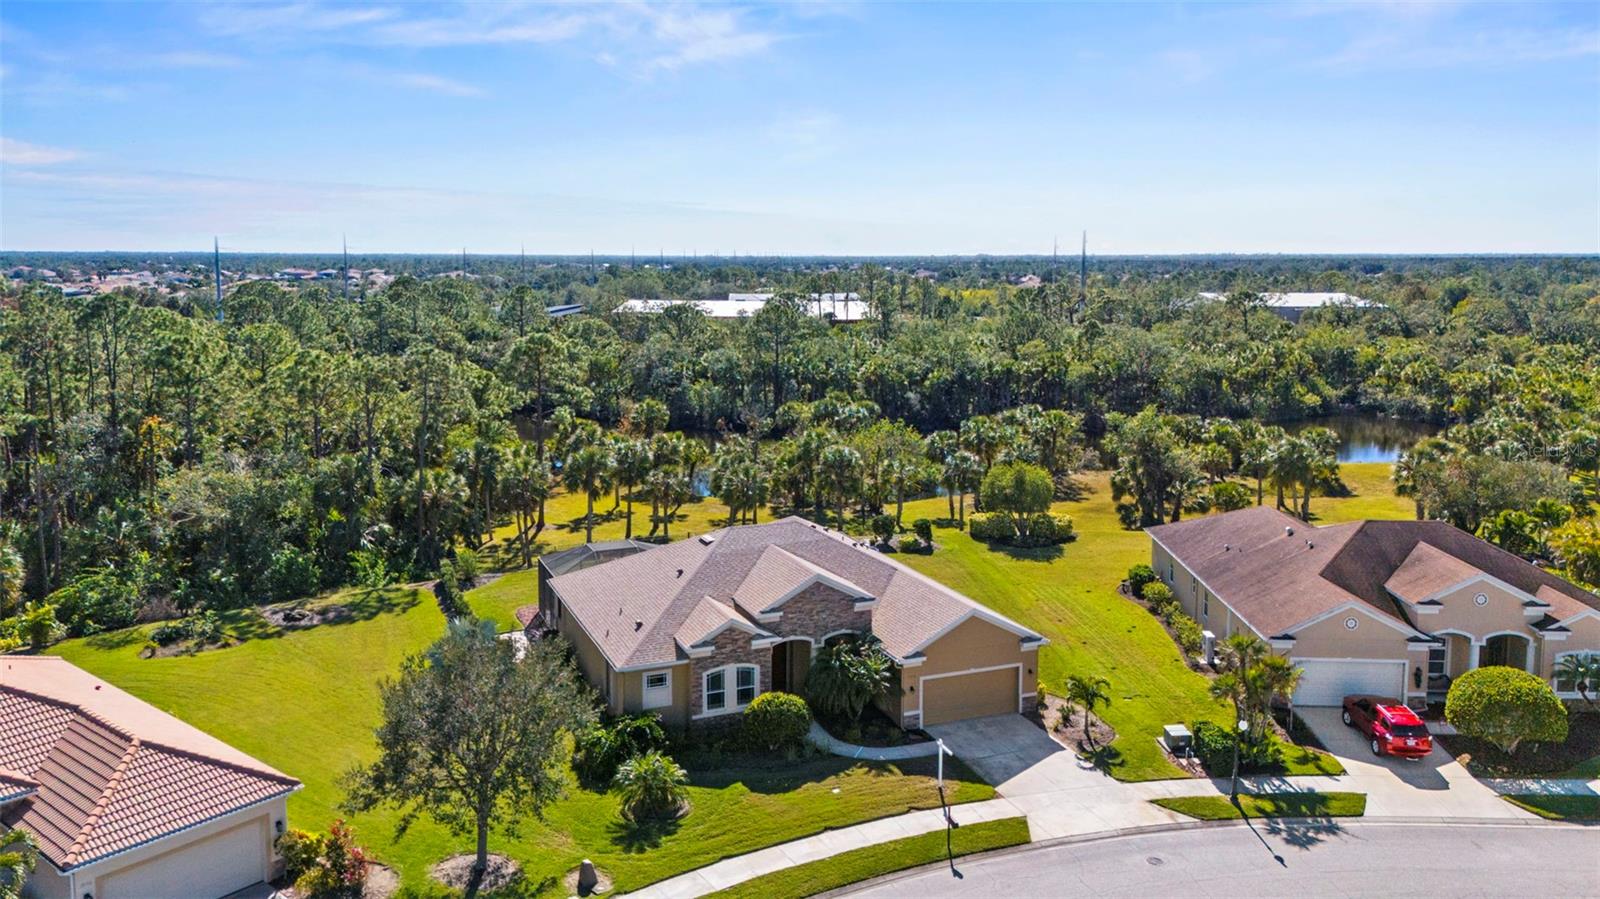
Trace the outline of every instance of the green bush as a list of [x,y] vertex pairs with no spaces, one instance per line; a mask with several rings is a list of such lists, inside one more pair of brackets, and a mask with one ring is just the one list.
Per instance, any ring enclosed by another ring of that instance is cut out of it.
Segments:
[[923,548],[923,542],[917,537],[910,534],[899,539],[896,545],[897,550],[902,553],[920,553]]
[[933,526],[931,521],[926,518],[919,518],[913,521],[912,526],[913,533],[925,543],[931,544],[933,539]]
[[647,752],[667,749],[669,741],[657,715],[646,713],[617,718],[611,721],[594,724],[576,736],[573,764],[577,774],[591,784],[607,782],[611,780],[621,763],[627,759]]
[[260,586],[267,599],[274,602],[313,594],[320,588],[321,571],[313,557],[304,551],[292,546],[284,545],[272,554],[267,570],[263,574]]
[[1132,595],[1138,598],[1145,598],[1144,591],[1147,585],[1156,581],[1156,575],[1152,567],[1148,564],[1141,563],[1133,566],[1129,570],[1127,578]]
[[633,820],[661,816],[676,812],[686,800],[687,773],[672,759],[660,751],[651,751],[630,758],[620,765],[612,781],[612,788],[621,800],[624,815]]
[[887,544],[892,540],[897,530],[896,520],[893,515],[881,514],[872,518],[870,522],[870,529],[879,544]]
[[809,731],[811,716],[809,707],[804,699],[799,696],[782,692],[767,692],[757,696],[744,711],[742,725],[745,738],[750,745],[772,751],[789,749],[800,745]]
[[438,577],[434,589],[442,610],[450,618],[457,618],[468,614],[470,610],[460,585],[460,578],[453,561],[447,560],[441,563]]
[[394,582],[395,576],[389,569],[386,558],[381,550],[373,549],[353,550],[348,557],[355,582],[369,589],[381,589],[388,586]]
[[1511,755],[1523,741],[1562,742],[1567,739],[1569,726],[1565,708],[1548,683],[1529,672],[1505,666],[1488,666],[1469,671],[1454,680],[1447,695],[1445,710],[1445,720],[1466,736],[1486,740]]
[[[1231,773],[1233,760],[1234,736],[1226,727],[1213,721],[1201,720],[1191,724],[1194,753],[1212,776],[1225,776]],[[1275,767],[1279,761],[1277,744],[1266,733],[1252,731],[1241,740],[1239,761],[1241,773],[1255,772]]]
[[199,644],[208,644],[218,641],[224,634],[222,623],[218,615],[213,611],[208,610],[200,614],[161,624],[151,630],[150,639],[159,646],[168,646],[181,641],[192,641]]
[[986,543],[1008,543],[1015,539],[1016,531],[1009,516],[991,513],[974,513],[968,517],[968,531],[974,540]]
[[1197,656],[1203,647],[1203,630],[1195,620],[1180,612],[1175,612],[1168,620],[1179,646],[1186,658],[1191,658]]
[[52,604],[35,602],[30,604],[19,618],[17,633],[35,650],[41,650],[52,641],[60,629],[56,614],[56,608]]
[[456,551],[454,564],[458,582],[463,589],[470,589],[482,573],[482,565],[479,555],[471,549],[461,548]]
[[299,893],[308,897],[325,897],[359,895],[366,878],[370,861],[365,852],[355,841],[353,831],[341,820],[334,820],[328,834],[317,834],[291,828],[276,840],[276,847],[285,864],[285,878],[294,884]]

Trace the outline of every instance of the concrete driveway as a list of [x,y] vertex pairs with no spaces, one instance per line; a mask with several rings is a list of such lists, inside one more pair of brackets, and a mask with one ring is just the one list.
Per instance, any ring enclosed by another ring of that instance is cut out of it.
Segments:
[[1071,783],[1052,784],[1048,777],[1040,777],[1041,770],[1078,769],[1076,757],[1053,740],[1043,729],[1020,715],[1008,714],[929,726],[927,732],[944,743],[953,753],[1004,795],[1070,787]]
[[1345,766],[1348,774],[1338,779],[1343,785],[1331,788],[1362,791],[1368,794],[1367,816],[1429,815],[1491,818],[1528,816],[1501,799],[1492,789],[1480,782],[1439,745],[1427,757],[1415,761],[1373,754],[1359,730],[1343,725],[1338,708],[1302,708],[1296,710],[1325,748]]

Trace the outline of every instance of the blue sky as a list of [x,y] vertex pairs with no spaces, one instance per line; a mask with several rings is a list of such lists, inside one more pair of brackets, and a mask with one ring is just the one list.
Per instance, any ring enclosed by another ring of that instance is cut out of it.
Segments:
[[253,5],[7,2],[0,9],[0,249],[180,249],[222,244],[238,251],[336,249],[342,233],[359,250],[588,253],[1020,253],[1072,247],[1084,228],[1096,252],[1600,252],[1600,4],[1278,3],[1272,5],[791,3],[778,5],[287,3]]

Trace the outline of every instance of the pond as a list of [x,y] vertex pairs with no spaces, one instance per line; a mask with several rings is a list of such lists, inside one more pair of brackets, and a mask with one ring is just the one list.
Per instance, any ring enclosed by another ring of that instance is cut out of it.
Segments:
[[1442,430],[1439,426],[1424,422],[1357,413],[1336,415],[1285,423],[1284,429],[1293,435],[1312,427],[1326,427],[1336,432],[1340,438],[1336,459],[1341,463],[1360,463],[1365,462],[1394,463],[1399,456],[1421,439],[1438,434]]

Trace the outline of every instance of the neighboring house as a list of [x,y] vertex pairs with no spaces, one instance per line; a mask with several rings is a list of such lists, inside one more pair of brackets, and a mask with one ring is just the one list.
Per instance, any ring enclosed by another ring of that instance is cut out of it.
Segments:
[[[1381,304],[1344,292],[1271,292],[1259,294],[1266,308],[1292,323],[1298,323],[1306,310],[1333,306],[1357,309],[1382,308]],[[1200,292],[1199,299],[1215,301],[1224,299],[1226,294],[1215,292]]]
[[300,788],[299,782],[55,656],[0,656],[0,826],[25,829],[37,839],[43,859],[27,881],[25,896],[55,899],[214,899],[272,879],[277,861],[272,844],[287,826],[286,796]]
[[1255,633],[1304,669],[1295,701],[1302,705],[1336,705],[1346,693],[1370,693],[1397,697],[1413,705],[1443,699],[1451,680],[1480,665],[1507,665],[1547,678],[1564,699],[1578,696],[1573,685],[1555,680],[1555,668],[1567,654],[1600,654],[1600,597],[1442,521],[1364,521],[1316,527],[1268,506],[1151,527],[1153,567],[1191,616],[1218,640],[1237,632]]
[[657,711],[668,724],[687,725],[741,712],[758,694],[772,690],[802,693],[813,650],[835,639],[873,634],[898,665],[891,691],[878,705],[891,718],[909,728],[967,718],[1020,712],[1037,691],[1037,649],[1047,641],[1040,635],[848,537],[795,517],[766,524],[732,527],[663,546],[596,544],[541,561],[539,621],[572,641],[580,668],[614,713]]

